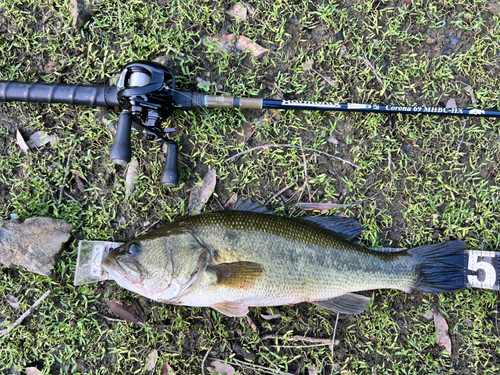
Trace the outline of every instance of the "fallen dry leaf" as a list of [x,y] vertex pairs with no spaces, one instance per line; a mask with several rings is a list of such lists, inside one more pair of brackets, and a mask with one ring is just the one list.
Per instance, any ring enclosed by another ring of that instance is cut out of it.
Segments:
[[210,365],[213,370],[212,369],[212,373],[216,371],[222,375],[234,375],[236,371],[235,372],[235,368],[228,364],[224,364],[221,360],[216,360],[212,362],[211,361]]
[[240,20],[245,21],[247,18],[247,9],[243,6],[240,4],[235,4],[227,13],[230,15]]
[[451,340],[448,333],[449,328],[447,323],[443,315],[436,310],[433,310],[434,322],[436,330],[436,340],[438,344],[443,347],[451,355]]
[[343,45],[340,50],[339,55],[340,58],[349,58],[349,54],[347,49],[346,46]]
[[215,188],[216,184],[216,173],[214,169],[210,169],[207,173],[202,180],[202,184],[192,189],[189,201],[188,208],[188,215],[195,215],[200,213],[203,207],[211,196]]
[[126,187],[125,194],[125,198],[129,198],[133,191],[134,191],[137,178],[138,174],[138,161],[134,159],[130,163],[127,169],[127,171],[125,181]]
[[453,109],[458,107],[457,106],[455,99],[451,98],[447,101],[446,105],[446,109],[447,108]]
[[37,369],[37,367],[27,367],[25,373],[27,375],[37,375],[41,374],[40,370]]
[[162,368],[161,375],[176,375],[171,366],[166,363],[165,362]]
[[10,294],[6,296],[6,300],[9,304],[9,305],[15,309],[18,309],[19,307],[19,302],[17,298]]
[[82,173],[77,170],[73,169],[70,169],[71,173],[76,176],[80,178],[86,182],[88,183],[88,181]]
[[29,151],[29,148],[26,143],[24,139],[19,131],[20,130],[17,130],[16,137],[17,142],[20,148],[26,153]]
[[234,204],[235,203],[237,202],[238,198],[238,194],[236,193],[234,193],[229,199],[224,206],[223,206],[225,210],[227,210],[231,208]]
[[244,121],[242,125],[242,129],[239,130],[236,134],[236,138],[239,144],[245,143],[251,138],[254,133],[256,129],[248,122]]
[[39,131],[34,133],[30,136],[30,140],[26,143],[32,149],[41,147],[44,145],[48,143],[52,143],[55,139],[54,135],[49,135],[43,131]]
[[150,353],[147,359],[147,363],[146,370],[149,371],[153,371],[156,365],[156,363],[158,359],[158,351],[155,349],[153,349]]
[[236,42],[236,49],[240,51],[247,51],[252,52],[253,55],[257,58],[261,56],[265,53],[269,51],[258,44],[254,42],[249,38],[245,36],[239,36],[239,37]]
[[127,321],[133,323],[144,326],[146,325],[144,315],[142,310],[137,302],[130,304],[123,304],[122,302],[116,301],[107,300],[108,307],[114,314]]

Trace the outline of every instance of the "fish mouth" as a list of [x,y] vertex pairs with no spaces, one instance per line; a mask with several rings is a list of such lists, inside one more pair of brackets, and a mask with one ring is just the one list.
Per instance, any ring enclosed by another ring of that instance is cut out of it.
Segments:
[[110,275],[111,273],[108,267],[106,267],[106,263],[110,262],[112,266],[114,266],[117,273],[129,282],[135,285],[141,285],[144,277],[142,271],[139,266],[135,260],[130,261],[126,262],[132,265],[138,271],[135,277],[130,275],[116,259],[115,257],[107,257],[102,263],[102,265]]

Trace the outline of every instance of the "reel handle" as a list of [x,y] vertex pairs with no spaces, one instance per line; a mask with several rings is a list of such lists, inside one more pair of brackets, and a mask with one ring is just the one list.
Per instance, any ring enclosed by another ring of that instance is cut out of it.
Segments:
[[117,132],[115,136],[113,144],[110,151],[110,158],[113,163],[121,165],[125,165],[129,163],[131,159],[132,152],[131,147],[131,126],[134,116],[127,110],[123,110],[119,117],[117,128]]
[[178,154],[178,144],[172,141],[166,142],[167,149],[167,153],[165,166],[161,176],[161,181],[163,185],[169,187],[173,187],[177,186],[179,182],[178,161],[177,162]]

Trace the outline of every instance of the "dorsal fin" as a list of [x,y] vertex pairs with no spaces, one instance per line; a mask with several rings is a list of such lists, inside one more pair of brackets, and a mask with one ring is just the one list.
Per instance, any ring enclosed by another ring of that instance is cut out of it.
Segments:
[[268,214],[273,214],[273,212],[267,209],[266,206],[254,201],[253,200],[249,198],[245,199],[244,198],[240,198],[231,206],[230,210],[239,211],[248,211],[257,213]]
[[361,224],[350,218],[347,218],[335,216],[313,216],[309,217],[304,217],[300,219],[307,221],[330,231],[334,232],[334,234],[343,239],[348,241],[360,235],[365,229]]

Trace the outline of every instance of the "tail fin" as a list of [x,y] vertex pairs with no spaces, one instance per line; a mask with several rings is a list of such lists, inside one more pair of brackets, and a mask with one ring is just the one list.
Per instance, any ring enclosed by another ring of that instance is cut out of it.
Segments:
[[466,285],[466,244],[462,241],[450,241],[442,243],[418,247],[407,251],[414,259],[417,264],[417,272],[418,276],[415,289],[424,292],[452,292],[465,289]]

